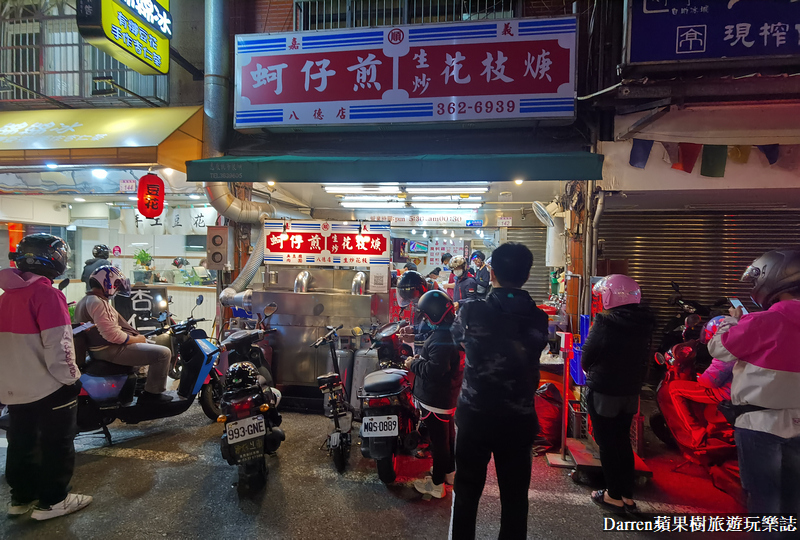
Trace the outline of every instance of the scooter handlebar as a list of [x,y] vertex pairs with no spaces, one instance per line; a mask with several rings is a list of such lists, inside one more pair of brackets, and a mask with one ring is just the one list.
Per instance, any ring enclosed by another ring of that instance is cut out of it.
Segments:
[[317,339],[311,346],[317,349],[321,345],[326,342],[339,330],[343,328],[343,324],[340,324],[339,326],[331,328],[328,333],[324,336]]

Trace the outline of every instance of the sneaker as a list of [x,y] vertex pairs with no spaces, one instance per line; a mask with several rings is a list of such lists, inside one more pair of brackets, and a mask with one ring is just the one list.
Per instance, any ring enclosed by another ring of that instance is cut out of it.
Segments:
[[7,515],[11,517],[16,517],[21,516],[25,514],[33,508],[38,501],[35,500],[27,503],[20,503],[12,499],[7,508]]
[[[452,472],[445,475],[445,484],[451,486],[455,485],[454,484],[455,475],[455,471]],[[432,469],[428,471],[427,475],[432,477],[433,475],[433,471]]]
[[415,489],[423,495],[429,495],[435,498],[443,498],[446,492],[444,483],[438,485],[434,484],[431,476],[426,476],[424,479],[415,481],[413,484]]
[[78,494],[70,493],[64,500],[47,508],[36,507],[31,514],[31,518],[35,520],[45,520],[54,518],[73,513],[80,510],[89,505],[92,501],[92,497]]
[[150,392],[144,391],[139,397],[137,403],[145,403],[150,404],[172,402],[172,396],[164,393],[155,394]]
[[454,485],[455,473],[455,471],[452,472],[445,475],[445,483],[450,486]]

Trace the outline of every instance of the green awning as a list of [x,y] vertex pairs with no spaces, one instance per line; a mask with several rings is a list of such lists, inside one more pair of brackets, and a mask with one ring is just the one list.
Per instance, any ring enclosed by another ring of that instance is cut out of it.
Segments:
[[230,156],[187,161],[187,180],[198,182],[264,182],[271,180],[278,182],[343,182],[362,183],[395,182],[417,183],[483,181],[510,181],[520,178],[529,181],[601,180],[603,155],[585,152],[554,154],[419,155],[415,156]]

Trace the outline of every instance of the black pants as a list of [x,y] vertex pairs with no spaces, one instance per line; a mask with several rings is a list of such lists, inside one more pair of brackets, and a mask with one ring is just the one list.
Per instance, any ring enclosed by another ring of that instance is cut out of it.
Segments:
[[455,423],[452,416],[435,413],[422,408],[422,414],[430,436],[433,464],[432,480],[434,484],[439,485],[445,481],[445,476],[456,469],[455,456]]
[[591,394],[587,403],[593,430],[593,437],[599,448],[600,458],[608,496],[614,499],[633,498],[635,467],[634,455],[630,439],[630,431],[633,414],[622,412],[613,418],[599,415],[594,406]]
[[457,412],[458,431],[456,441],[456,470],[451,521],[451,536],[453,540],[474,539],[478,506],[485,483],[488,464],[493,454],[501,498],[501,522],[499,540],[524,540],[527,536],[528,496],[532,463],[532,445],[536,421],[532,420],[533,428],[529,428],[530,418],[520,422],[504,422],[498,425],[497,419],[491,420],[468,414]]
[[23,504],[39,499],[41,508],[50,506],[65,499],[69,491],[69,485],[74,470],[75,454],[73,440],[77,430],[77,396],[79,386],[65,386],[41,400],[29,404],[9,405],[10,424],[7,434],[8,443],[6,469],[6,476],[14,503]]

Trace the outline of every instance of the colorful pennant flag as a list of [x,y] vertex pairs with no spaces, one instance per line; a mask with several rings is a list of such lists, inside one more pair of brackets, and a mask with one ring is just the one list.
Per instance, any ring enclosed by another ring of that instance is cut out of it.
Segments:
[[679,154],[680,156],[678,162],[672,164],[672,168],[678,170],[685,171],[683,172],[691,173],[701,152],[703,145],[691,143],[679,143]]
[[700,175],[707,177],[714,177],[719,178],[724,177],[728,152],[727,146],[723,145],[703,145],[701,167]]
[[728,147],[728,157],[731,161],[739,164],[743,164],[747,163],[749,159],[752,146],[750,145],[736,145]]
[[680,159],[679,147],[679,143],[666,142],[662,142],[665,152],[665,159],[668,163],[673,164],[678,163]]
[[773,144],[771,145],[758,145],[758,147],[766,157],[770,165],[774,165],[778,161],[780,152],[778,144]]
[[790,171],[800,171],[800,145],[780,145],[779,153],[779,157],[775,164],[779,168]]
[[644,169],[649,158],[654,141],[650,140],[635,139],[634,138],[629,160],[630,165],[637,168]]

